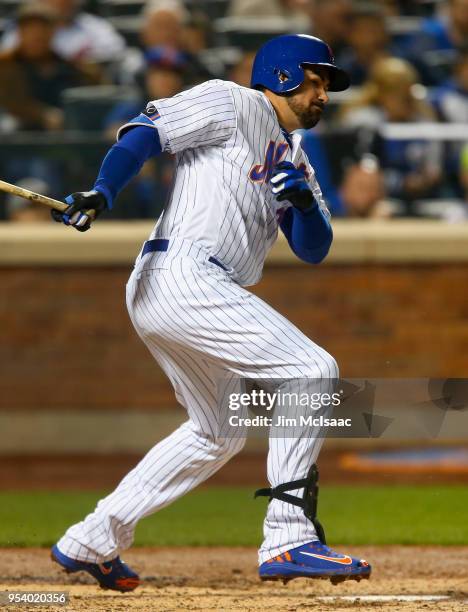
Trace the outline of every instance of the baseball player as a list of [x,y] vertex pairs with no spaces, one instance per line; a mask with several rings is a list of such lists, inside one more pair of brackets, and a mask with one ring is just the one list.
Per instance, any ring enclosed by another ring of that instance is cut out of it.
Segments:
[[[330,47],[319,39],[305,35],[285,35],[272,39],[259,49],[253,66],[251,88],[214,79],[169,98],[149,102],[145,111],[118,130],[117,142],[105,157],[93,190],[68,195],[66,213],[52,212],[55,219],[84,232],[101,212],[112,207],[119,191],[148,159],[166,150],[176,156],[174,184],[164,211],[138,257],[127,286],[127,308],[136,331],[173,384],[177,399],[186,409],[189,419],[168,437],[155,445],[109,496],[99,501],[95,510],[82,521],[72,526],[52,549],[52,558],[69,572],[87,571],[104,587],[126,592],[137,587],[141,579],[118,556],[132,544],[136,522],[169,504],[204,481],[242,449],[246,435],[225,435],[230,410],[223,398],[241,379],[289,390],[326,391],[338,376],[336,360],[267,304],[244,288],[259,281],[265,259],[281,228],[293,252],[303,261],[317,265],[327,254],[333,239],[329,215],[313,170],[301,148],[297,129],[315,127],[328,100],[327,91],[342,91],[350,85],[347,75],[336,66]],[[267,470],[271,487],[257,492],[270,498],[264,525],[264,540],[259,551],[259,572],[261,579],[286,580],[300,576],[340,580],[368,578],[372,569],[366,561],[334,552],[326,545],[324,532],[316,517],[317,473],[315,463],[323,438],[318,428],[296,436],[270,436]]]

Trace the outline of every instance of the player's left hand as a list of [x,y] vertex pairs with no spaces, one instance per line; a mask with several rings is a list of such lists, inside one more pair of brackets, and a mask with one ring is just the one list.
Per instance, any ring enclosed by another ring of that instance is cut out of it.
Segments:
[[310,208],[314,205],[315,200],[304,171],[295,167],[293,163],[288,161],[282,161],[274,167],[270,182],[272,186],[272,191],[278,201],[288,200],[295,207],[303,211]]
[[88,230],[91,226],[92,221],[104,210],[108,208],[108,204],[105,196],[99,191],[94,190],[86,192],[76,192],[66,197],[65,202],[70,205],[66,210],[62,212],[55,210],[51,211],[52,218],[56,221],[72,226],[79,231],[83,232]]

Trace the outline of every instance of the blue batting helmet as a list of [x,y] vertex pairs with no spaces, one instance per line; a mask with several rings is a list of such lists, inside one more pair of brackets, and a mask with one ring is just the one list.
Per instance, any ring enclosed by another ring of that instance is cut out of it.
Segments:
[[350,84],[349,78],[346,72],[336,66],[331,48],[321,39],[306,34],[297,34],[295,35],[282,35],[274,38],[265,43],[256,54],[252,70],[251,87],[255,88],[262,86],[278,94],[286,94],[298,88],[304,81],[303,65],[328,67],[330,82],[329,91],[342,91],[348,88]]

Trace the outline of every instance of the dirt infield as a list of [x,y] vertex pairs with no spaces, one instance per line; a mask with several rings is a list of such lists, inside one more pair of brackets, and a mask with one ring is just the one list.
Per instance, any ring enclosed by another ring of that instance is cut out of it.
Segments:
[[[23,608],[38,611],[48,610],[126,612],[149,612],[189,610],[210,611],[265,611],[273,608],[282,612],[308,610],[337,612],[354,609],[414,612],[418,611],[447,610],[458,612],[468,609],[468,547],[347,547],[345,551],[358,556],[364,556],[373,563],[374,573],[371,580],[358,583],[351,581],[334,586],[326,580],[312,581],[298,579],[286,585],[279,583],[261,583],[256,577],[256,550],[249,548],[178,548],[134,549],[124,556],[126,561],[139,571],[145,584],[131,594],[121,594],[100,590],[87,575],[67,576],[49,560],[48,551],[41,549],[1,549],[0,554],[0,590],[69,591],[71,601],[66,607],[16,606],[0,606],[0,610],[18,611]],[[411,596],[418,596],[410,602]]]

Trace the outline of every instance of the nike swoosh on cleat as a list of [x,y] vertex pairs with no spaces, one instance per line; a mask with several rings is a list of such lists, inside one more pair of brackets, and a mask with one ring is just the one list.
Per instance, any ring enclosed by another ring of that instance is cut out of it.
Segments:
[[324,556],[324,555],[317,554],[300,551],[301,553],[302,554],[320,559],[345,565],[349,565],[353,563],[351,557],[345,555],[344,557],[340,558]]

